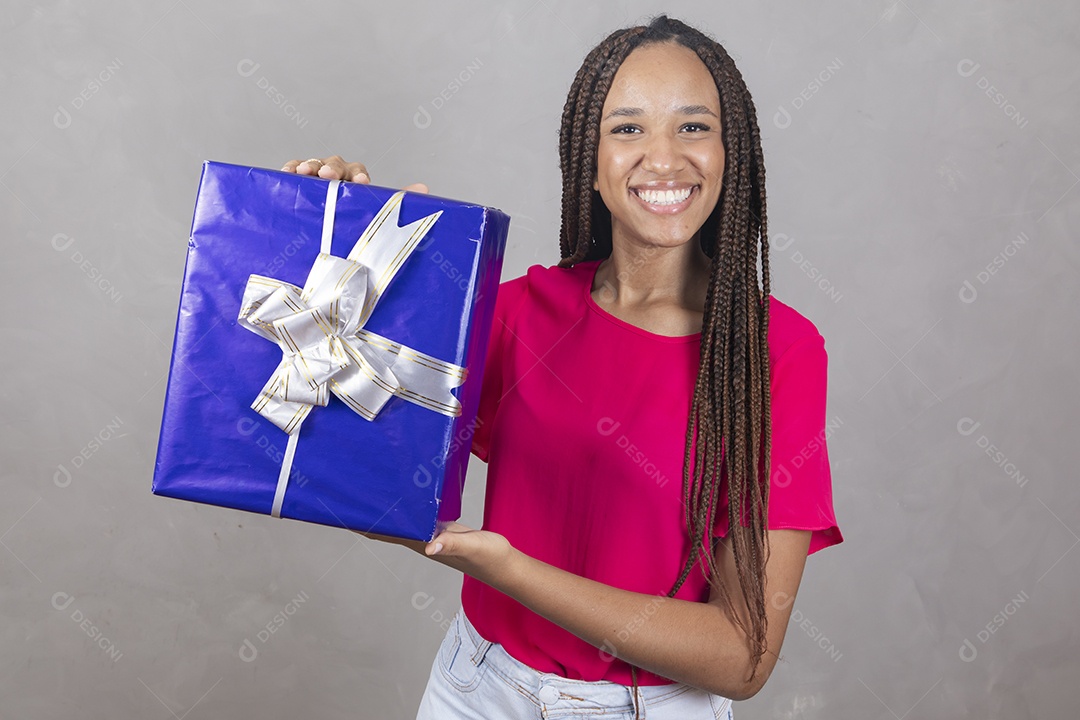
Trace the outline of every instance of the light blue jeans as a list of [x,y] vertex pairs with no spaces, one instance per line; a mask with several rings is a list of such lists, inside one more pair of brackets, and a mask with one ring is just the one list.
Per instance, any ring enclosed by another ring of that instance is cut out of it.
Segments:
[[[584,717],[606,720],[632,720],[635,716],[631,687],[607,681],[587,682],[539,672],[509,655],[500,644],[484,640],[460,608],[454,617],[433,663],[428,683],[420,704],[417,720],[540,720]],[[638,703],[641,717],[650,720],[733,720],[732,700],[682,683],[639,687]]]

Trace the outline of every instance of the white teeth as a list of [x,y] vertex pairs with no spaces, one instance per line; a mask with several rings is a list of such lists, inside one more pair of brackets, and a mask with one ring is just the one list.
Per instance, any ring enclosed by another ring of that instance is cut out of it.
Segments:
[[677,190],[648,190],[644,189],[636,191],[637,193],[646,203],[658,205],[668,205],[678,203],[687,199],[691,195],[692,188],[688,188]]

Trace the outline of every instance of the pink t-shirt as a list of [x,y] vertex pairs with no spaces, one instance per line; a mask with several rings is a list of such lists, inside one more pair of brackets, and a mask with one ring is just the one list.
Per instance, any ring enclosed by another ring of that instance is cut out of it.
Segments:
[[[500,533],[525,554],[575,574],[630,591],[665,596],[681,572],[690,545],[683,510],[682,471],[687,422],[698,369],[701,333],[677,337],[657,335],[621,320],[598,306],[590,292],[599,259],[567,267],[532,265],[524,276],[503,282],[499,287],[472,452],[488,463],[483,529]],[[772,470],[768,528],[813,529],[809,553],[842,542],[832,504],[830,471],[825,440],[827,360],[823,339],[813,324],[793,309],[770,296],[769,344],[772,367]],[[486,584],[465,575],[462,592],[463,611],[485,639],[502,644],[510,655],[539,671],[587,681],[605,680],[631,685],[629,665],[572,634]],[[710,591],[701,570],[694,568],[675,597],[703,603]],[[728,528],[725,484],[712,535],[725,536]],[[639,669],[638,685],[669,684],[670,679]]]

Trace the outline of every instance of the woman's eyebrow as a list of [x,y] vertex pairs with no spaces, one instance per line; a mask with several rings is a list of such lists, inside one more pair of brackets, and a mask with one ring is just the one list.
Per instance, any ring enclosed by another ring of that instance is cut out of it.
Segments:
[[682,113],[687,115],[702,114],[711,115],[709,116],[717,117],[717,115],[707,107],[702,105],[688,105],[679,109]]
[[641,108],[631,107],[619,107],[612,110],[604,119],[605,120],[614,117],[626,117],[639,116],[644,114],[644,112]]
[[[635,107],[617,107],[610,112],[602,119],[606,120],[615,117],[629,117],[640,116],[645,114],[643,109]],[[718,117],[714,112],[704,105],[685,105],[676,110],[685,115],[694,115],[703,114]]]

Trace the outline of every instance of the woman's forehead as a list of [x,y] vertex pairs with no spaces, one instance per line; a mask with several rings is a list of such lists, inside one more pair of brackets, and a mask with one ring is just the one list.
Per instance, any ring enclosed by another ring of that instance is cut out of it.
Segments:
[[626,58],[616,73],[604,104],[605,108],[622,107],[639,108],[646,111],[682,107],[689,105],[703,105],[719,110],[719,95],[715,81],[708,69],[693,50],[676,43],[654,43],[634,49]]

